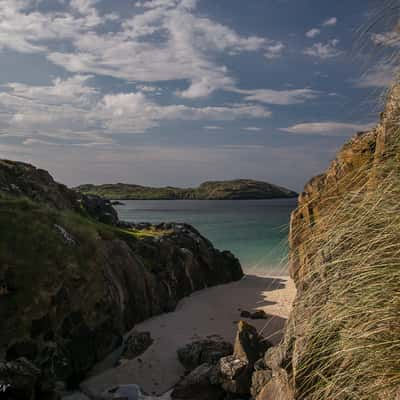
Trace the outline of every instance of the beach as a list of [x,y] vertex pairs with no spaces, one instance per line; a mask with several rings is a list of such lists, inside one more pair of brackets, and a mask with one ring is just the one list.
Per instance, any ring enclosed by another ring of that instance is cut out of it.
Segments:
[[247,275],[240,281],[210,288],[197,292],[182,300],[175,311],[155,317],[134,326],[134,331],[149,332],[154,340],[153,344],[140,356],[132,360],[124,360],[119,366],[113,367],[119,352],[113,354],[95,368],[91,377],[82,383],[81,387],[84,392],[96,396],[109,387],[126,384],[138,384],[146,394],[159,395],[166,393],[178,382],[185,372],[177,357],[177,350],[187,344],[200,339],[222,339],[233,343],[236,333],[237,322],[242,319],[240,315],[242,310],[248,311],[263,310],[270,316],[265,320],[246,320],[251,324],[255,326],[268,340],[275,344],[282,338],[282,331],[291,309],[295,294],[294,282],[288,277],[272,277],[259,275]]

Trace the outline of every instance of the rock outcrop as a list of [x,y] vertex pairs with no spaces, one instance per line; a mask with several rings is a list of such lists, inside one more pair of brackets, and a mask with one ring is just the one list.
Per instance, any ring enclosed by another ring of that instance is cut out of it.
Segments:
[[243,275],[239,262],[231,253],[219,251],[190,225],[165,224],[156,227],[149,226],[144,230],[119,222],[110,204],[100,199],[80,195],[55,182],[48,173],[27,164],[0,160],[0,316],[2,323],[0,334],[0,359],[11,361],[24,357],[34,363],[48,382],[62,381],[69,387],[74,387],[96,363],[121,344],[122,336],[138,322],[157,314],[174,310],[179,300],[193,292],[207,287],[240,279]]
[[284,339],[279,346],[268,351],[265,357],[265,365],[271,372],[270,378],[257,394],[256,400],[272,400],[369,399],[400,398],[400,382],[393,371],[399,368],[400,350],[397,339],[400,332],[397,313],[400,302],[398,293],[399,271],[398,205],[400,201],[399,185],[400,167],[400,86],[395,86],[389,94],[385,111],[377,128],[370,132],[358,134],[345,145],[325,173],[312,179],[299,197],[299,206],[291,216],[290,247],[290,271],[297,287],[297,296],[292,314],[288,322]]

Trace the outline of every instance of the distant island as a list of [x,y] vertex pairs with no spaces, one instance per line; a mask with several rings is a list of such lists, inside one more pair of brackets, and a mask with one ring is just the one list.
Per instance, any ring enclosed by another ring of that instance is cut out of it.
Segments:
[[238,180],[220,181],[210,181],[202,183],[199,187],[195,188],[160,187],[160,188],[121,183],[113,184],[96,185],[88,184],[79,186],[74,190],[87,195],[96,195],[107,199],[118,200],[239,200],[262,199],[285,198],[292,198],[297,197],[297,193],[291,190],[265,182],[248,179],[236,179]]

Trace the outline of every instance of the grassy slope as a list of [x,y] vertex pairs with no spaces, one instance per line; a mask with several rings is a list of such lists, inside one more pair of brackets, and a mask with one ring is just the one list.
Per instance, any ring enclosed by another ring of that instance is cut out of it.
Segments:
[[[60,211],[24,198],[1,197],[0,202],[0,282],[6,282],[8,289],[14,292],[14,296],[0,296],[0,316],[2,320],[2,340],[6,343],[14,337],[23,337],[30,327],[30,319],[41,316],[42,309],[48,309],[50,300],[61,283],[77,292],[75,296],[77,304],[85,304],[85,310],[94,309],[96,304],[100,304],[104,295],[104,279],[101,265],[105,263],[102,240],[122,239],[128,243],[133,243],[142,237],[155,236],[155,232],[124,230],[100,223],[73,211]],[[75,245],[69,245],[54,225],[61,225],[75,241]],[[13,315],[17,305],[19,310],[25,309],[26,321],[23,315]],[[82,278],[87,282],[82,285]],[[86,288],[83,292],[80,288]]]
[[295,197],[296,193],[287,189],[274,185],[268,183],[250,180],[236,180],[232,181],[227,181],[205,182],[197,188],[192,189],[190,188],[186,189],[170,187],[155,188],[136,185],[120,184],[96,185],[83,185],[77,188],[78,191],[87,194],[94,194],[109,199],[122,200],[126,200],[130,199],[135,200],[163,200],[186,199],[214,199],[218,200],[225,199],[257,199],[280,198]]
[[[309,199],[300,203],[304,213],[311,214],[310,220],[297,231],[292,226],[293,254],[301,260],[303,271],[298,271],[301,288],[293,313],[292,328],[296,331],[288,343],[297,343],[292,349],[293,374],[295,381],[296,399],[319,400],[368,400],[400,398],[400,176],[400,131],[397,125],[398,110],[392,113],[381,129],[377,144],[385,151],[372,149],[376,156],[370,163],[360,158],[360,165],[352,164],[355,168],[353,174],[345,173],[339,181],[345,190],[339,190],[327,180],[322,188],[323,196]],[[398,102],[396,97],[393,103],[397,107]],[[352,146],[345,146],[344,152]],[[302,240],[295,239],[298,234]]]

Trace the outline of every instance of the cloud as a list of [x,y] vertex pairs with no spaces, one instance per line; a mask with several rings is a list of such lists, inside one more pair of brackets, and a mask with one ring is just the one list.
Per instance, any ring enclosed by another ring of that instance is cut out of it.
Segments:
[[237,89],[236,92],[247,95],[245,97],[245,101],[255,101],[268,104],[281,105],[289,105],[305,103],[306,101],[313,100],[320,96],[322,92],[307,88],[302,89],[284,90],[261,89],[249,90],[241,90]]
[[161,121],[183,120],[188,121],[230,121],[238,119],[268,118],[272,115],[268,109],[262,106],[248,103],[240,103],[222,106],[192,107],[180,104],[160,105],[148,98],[144,92],[116,93],[104,95],[89,85],[91,75],[77,75],[64,80],[58,78],[53,81],[51,85],[43,86],[35,86],[18,83],[8,83],[0,93],[0,107],[2,111],[2,118],[0,124],[0,133],[17,136],[32,137],[35,133],[59,139],[80,140],[87,142],[103,142],[105,137],[120,133],[131,134],[144,132],[149,129],[160,125]]
[[277,42],[273,44],[271,44],[266,46],[266,50],[264,54],[264,56],[268,59],[275,59],[281,57],[283,52],[285,48],[285,45],[281,42]]
[[210,125],[208,126],[204,126],[203,129],[208,130],[223,130],[224,128],[220,126]]
[[319,34],[320,36],[321,30],[317,28],[313,28],[306,32],[305,36],[309,38],[314,38],[318,36]]
[[[185,98],[193,98],[204,97],[219,89],[228,89],[235,85],[235,80],[221,60],[218,54],[233,55],[245,52],[263,52],[268,59],[279,57],[284,49],[283,43],[259,36],[242,36],[234,30],[207,17],[196,13],[197,0],[162,0],[136,2],[137,12],[132,16],[121,17],[115,14],[100,14],[96,7],[98,0],[72,0],[68,3],[64,2],[64,11],[50,12],[40,12],[32,6],[34,0],[3,0],[0,10],[0,46],[24,53],[42,53],[52,62],[73,73],[105,75],[127,80],[147,83],[163,81],[180,80],[188,80],[188,87],[177,94]],[[119,20],[115,30],[96,29],[109,20]]]
[[336,26],[338,21],[336,17],[332,17],[328,19],[323,22],[322,25],[323,27],[327,27]]
[[343,52],[337,48],[339,41],[338,39],[334,39],[325,43],[319,42],[314,44],[310,47],[306,48],[303,53],[310,56],[319,58],[324,59],[328,59],[336,57],[342,54]]
[[354,81],[354,86],[360,88],[387,88],[391,86],[394,82],[396,75],[398,72],[398,67],[397,63],[387,62],[388,63],[382,62],[365,72],[361,77]]
[[257,132],[262,131],[262,128],[258,127],[250,126],[252,127],[245,127],[241,129],[252,132]]
[[285,128],[281,128],[280,130],[291,133],[296,134],[312,135],[331,136],[347,136],[354,133],[371,130],[376,124],[359,124],[336,122],[327,122],[317,122],[303,123],[295,125]]

